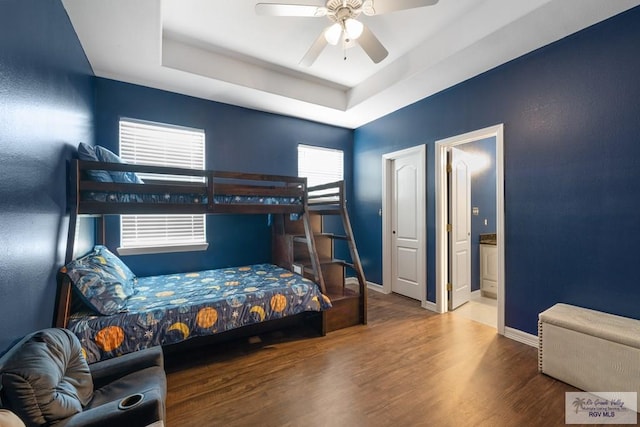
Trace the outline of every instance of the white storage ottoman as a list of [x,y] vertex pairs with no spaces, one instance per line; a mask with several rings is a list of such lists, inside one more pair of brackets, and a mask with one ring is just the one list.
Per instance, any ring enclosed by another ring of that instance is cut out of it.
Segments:
[[596,392],[637,392],[640,408],[640,320],[627,318],[565,304],[558,304],[539,314],[538,330],[539,340],[539,371],[585,391]]

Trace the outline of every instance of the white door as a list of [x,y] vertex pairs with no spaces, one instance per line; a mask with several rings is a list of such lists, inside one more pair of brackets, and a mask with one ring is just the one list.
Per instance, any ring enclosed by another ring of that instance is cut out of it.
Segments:
[[413,154],[398,157],[393,160],[392,191],[392,234],[391,238],[392,254],[392,291],[414,299],[421,300],[422,296],[421,287],[426,285],[420,283],[419,269],[425,260],[420,260],[420,243],[419,239],[421,227],[419,223],[419,209],[424,208],[419,206],[420,197],[418,192],[421,187],[419,181],[419,157]]
[[471,290],[471,199],[471,189],[469,163],[466,154],[462,151],[452,147],[450,153],[451,164],[449,210],[451,229],[449,241],[450,255],[450,276],[451,290],[449,298],[449,310],[453,310],[470,300]]

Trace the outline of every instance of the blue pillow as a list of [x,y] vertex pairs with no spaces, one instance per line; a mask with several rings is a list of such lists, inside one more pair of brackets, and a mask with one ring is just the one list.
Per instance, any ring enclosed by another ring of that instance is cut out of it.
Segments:
[[135,287],[136,277],[127,266],[104,246],[96,245],[91,253],[69,263],[61,269],[61,273],[67,275],[75,292],[86,305],[98,314],[109,315],[126,311],[126,302],[128,298],[136,293]]
[[[93,147],[85,143],[80,143],[78,147],[78,156],[80,160],[93,161],[97,162],[101,160],[99,160]],[[94,181],[103,182],[114,182],[109,172],[105,170],[87,170],[87,174],[90,179]]]
[[[110,171],[111,179],[112,177],[113,182],[124,183],[130,183],[143,184],[143,182],[134,172],[130,172]],[[120,157],[114,153],[107,149],[101,146],[96,146],[94,150],[97,157],[99,161],[113,163],[124,163]]]

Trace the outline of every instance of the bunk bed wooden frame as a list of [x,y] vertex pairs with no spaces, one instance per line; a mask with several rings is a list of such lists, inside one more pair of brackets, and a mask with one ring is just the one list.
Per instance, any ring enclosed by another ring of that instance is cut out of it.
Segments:
[[[96,217],[98,232],[98,241],[104,245],[105,239],[104,216],[112,214],[186,214],[281,214],[274,215],[273,238],[273,263],[281,267],[303,275],[317,284],[321,292],[337,303],[336,308],[321,312],[321,334],[358,323],[366,324],[366,283],[354,241],[346,209],[344,182],[338,182],[311,189],[307,187],[306,178],[274,175],[212,171],[167,167],[95,162],[72,159],[70,166],[69,195],[70,219],[65,264],[73,260],[76,226],[79,215],[87,215]],[[316,245],[316,237],[349,241],[352,263],[331,258],[328,262],[355,269],[358,282],[357,290],[336,286],[327,288],[323,273],[325,261],[321,262]],[[147,195],[152,194],[187,194],[206,195],[206,203],[165,203],[100,201],[85,198],[86,193]],[[167,176],[186,176],[197,182],[189,182],[145,179],[145,184],[110,182],[100,182],[88,179],[87,171],[95,170],[152,174]],[[66,279],[59,282],[54,322],[55,326],[66,327],[71,313],[72,288]],[[313,217],[317,217],[328,214],[341,216],[345,229],[345,236],[322,233]],[[216,201],[217,196],[255,196],[269,198],[282,198],[286,201],[275,204],[260,204],[239,202],[229,203],[220,203]],[[282,251],[283,241],[299,248],[301,243],[305,246],[304,264],[301,271],[294,265],[292,251]],[[283,214],[299,214],[294,231],[284,224],[291,224],[289,216]],[[324,189],[323,196],[313,197],[308,194]],[[326,312],[335,311],[333,319],[327,318]],[[335,189],[329,194],[325,193],[330,187]]]

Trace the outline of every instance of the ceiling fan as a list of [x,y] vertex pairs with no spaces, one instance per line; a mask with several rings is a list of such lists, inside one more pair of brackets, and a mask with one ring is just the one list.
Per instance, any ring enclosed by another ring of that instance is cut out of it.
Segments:
[[266,3],[256,3],[255,10],[258,15],[275,16],[314,17],[327,17],[334,23],[322,31],[300,62],[304,66],[311,66],[328,44],[336,45],[341,41],[345,51],[358,43],[375,64],[379,63],[388,56],[388,51],[371,31],[356,18],[362,13],[368,16],[379,15],[396,11],[434,5],[440,0],[327,0],[325,6],[317,6],[298,4]]

